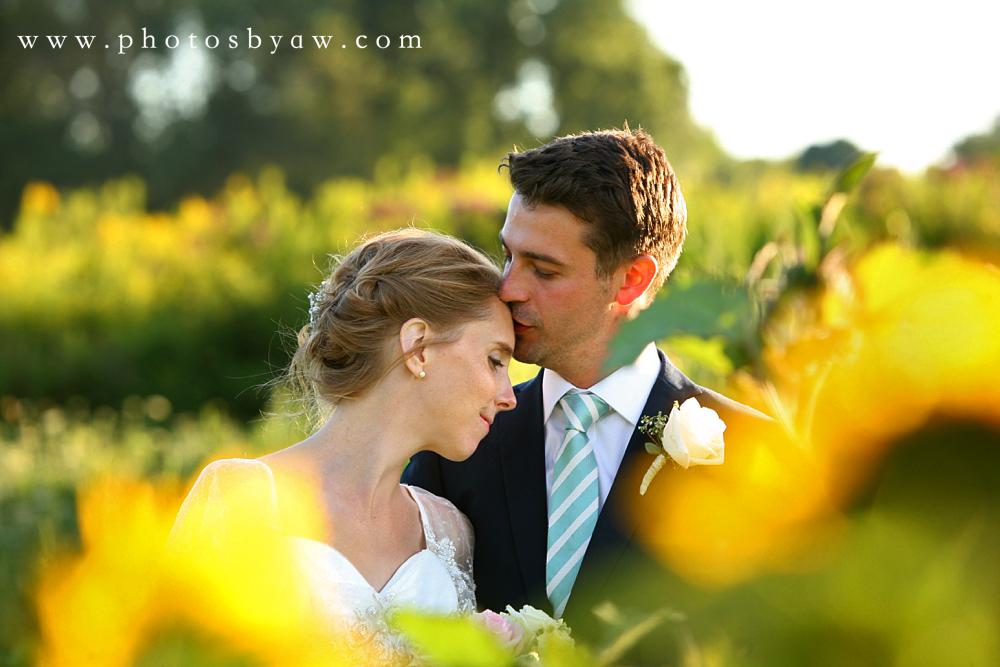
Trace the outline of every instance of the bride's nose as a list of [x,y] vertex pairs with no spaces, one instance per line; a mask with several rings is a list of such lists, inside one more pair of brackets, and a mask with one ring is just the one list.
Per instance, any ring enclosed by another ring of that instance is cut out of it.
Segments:
[[503,384],[500,391],[494,399],[498,409],[498,411],[505,411],[513,409],[516,405],[516,399],[512,387],[508,378]]

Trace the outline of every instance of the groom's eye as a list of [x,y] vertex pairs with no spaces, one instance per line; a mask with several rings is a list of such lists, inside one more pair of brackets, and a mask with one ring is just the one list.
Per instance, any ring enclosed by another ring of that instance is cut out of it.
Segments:
[[542,279],[546,279],[550,278],[556,274],[542,271],[537,266],[534,267],[534,271],[537,276]]

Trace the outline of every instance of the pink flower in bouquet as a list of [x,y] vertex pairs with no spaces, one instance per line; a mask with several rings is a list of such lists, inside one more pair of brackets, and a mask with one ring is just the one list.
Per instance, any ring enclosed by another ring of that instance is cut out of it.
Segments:
[[526,635],[525,629],[520,625],[512,621],[503,613],[498,613],[491,610],[485,610],[474,615],[477,620],[496,636],[502,648],[508,651],[515,656],[520,655],[524,649],[524,645],[530,637]]

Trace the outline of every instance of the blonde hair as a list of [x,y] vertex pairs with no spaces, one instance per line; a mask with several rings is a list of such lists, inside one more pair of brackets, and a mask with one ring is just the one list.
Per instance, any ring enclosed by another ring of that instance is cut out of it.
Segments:
[[[485,255],[452,236],[410,228],[383,233],[362,243],[342,258],[334,258],[331,274],[311,297],[310,322],[298,332],[298,346],[286,374],[295,393],[313,398],[320,416],[343,400],[358,397],[383,379],[404,357],[388,359],[389,341],[410,318],[422,318],[439,335],[423,345],[454,341],[462,324],[490,317],[490,299],[498,296],[502,277],[500,269]],[[409,352],[417,354],[423,346]]]

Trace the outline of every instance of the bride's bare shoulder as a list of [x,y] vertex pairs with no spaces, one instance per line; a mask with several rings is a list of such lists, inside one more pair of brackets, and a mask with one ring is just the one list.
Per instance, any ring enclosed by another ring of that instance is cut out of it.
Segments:
[[277,477],[289,476],[294,477],[310,477],[315,470],[317,463],[315,455],[308,447],[304,446],[304,441],[259,457],[253,461],[269,467],[273,475]]

